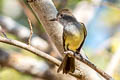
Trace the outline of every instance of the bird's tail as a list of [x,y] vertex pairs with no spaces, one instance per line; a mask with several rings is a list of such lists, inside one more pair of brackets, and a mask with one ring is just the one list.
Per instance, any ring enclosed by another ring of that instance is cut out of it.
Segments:
[[64,73],[67,74],[68,72],[72,72],[72,74],[75,70],[75,61],[74,57],[69,56],[66,54],[62,62],[57,71],[58,72],[60,72],[63,68],[63,75]]

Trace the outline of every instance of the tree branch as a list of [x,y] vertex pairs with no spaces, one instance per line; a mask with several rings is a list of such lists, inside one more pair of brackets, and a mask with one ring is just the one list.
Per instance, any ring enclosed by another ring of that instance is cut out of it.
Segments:
[[57,68],[50,68],[46,62],[42,60],[37,60],[31,57],[22,55],[22,54],[11,51],[7,51],[3,49],[0,48],[0,65],[3,67],[9,67],[14,69],[22,73],[33,76],[34,77],[38,77],[36,78],[42,79],[40,78],[47,80],[52,80],[50,79],[55,80],[70,80],[71,78],[71,76],[67,76],[62,74],[57,74],[56,69]]
[[68,54],[73,57],[74,57],[78,60],[82,62],[87,65],[93,69],[107,80],[113,80],[111,76],[110,76],[106,73],[100,69],[92,63],[87,59],[81,56],[81,54],[75,54],[75,57],[74,54],[72,51],[67,51],[65,52],[64,53]]
[[[60,61],[53,57],[49,55],[48,54],[41,51],[31,46],[16,40],[13,40],[5,38],[0,36],[0,42],[1,42],[15,46],[26,50],[31,52],[34,53],[34,54],[39,56],[48,61],[49,61],[54,64],[58,66],[60,65]],[[64,78],[66,80],[70,79],[69,80],[71,79],[74,80],[74,78],[70,76],[66,75],[66,79]],[[61,76],[63,76],[62,74]],[[73,74],[73,76],[74,76],[74,75]]]
[[[15,52],[10,52],[9,50],[9,52],[4,50],[0,48],[0,64],[3,68],[5,66],[13,68],[18,71],[24,73],[26,73],[33,76],[38,77],[42,77],[43,75],[42,74],[46,71],[47,71],[49,67],[46,62],[41,61],[43,60],[39,61],[33,58],[26,56],[24,56],[20,54]],[[44,67],[44,71],[43,69]]]
[[16,40],[12,40],[10,39],[4,38],[0,36],[0,42],[6,43],[12,45],[16,46],[31,52],[34,53],[34,54],[39,56],[45,59],[46,60],[47,60],[53,63],[58,66],[60,65],[60,61],[53,57],[49,55],[48,54],[41,51],[31,46]]
[[[64,55],[63,52],[64,52],[63,48],[62,39],[63,27],[59,24],[56,22],[50,22],[49,20],[55,17],[56,17],[57,11],[54,5],[51,0],[31,0],[34,2],[30,2],[32,1],[30,0],[28,1],[30,6],[33,10],[37,16],[43,26],[50,38],[53,42],[57,48],[59,52],[63,55]],[[75,72],[71,75],[73,75],[82,80],[101,80],[101,79],[95,71],[83,63],[77,60],[75,60],[76,68]]]
[[33,33],[32,24],[29,18],[28,17],[28,21],[30,29],[30,35],[28,39],[28,44],[31,45],[31,40]]

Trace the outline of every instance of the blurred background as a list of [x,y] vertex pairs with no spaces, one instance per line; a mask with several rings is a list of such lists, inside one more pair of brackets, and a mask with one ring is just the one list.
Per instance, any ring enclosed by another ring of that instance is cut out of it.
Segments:
[[[120,80],[120,50],[120,0],[53,0],[54,3],[57,9],[59,10],[63,8],[67,8],[71,9],[74,15],[77,19],[79,21],[85,23],[88,33],[87,38],[83,47],[83,49],[90,60],[91,61],[100,68],[107,72],[109,74],[113,76],[115,80]],[[3,30],[6,34],[8,38],[18,40],[27,43],[30,32],[28,20],[28,16],[31,21],[33,26],[33,33],[34,31],[31,41],[31,45],[59,59],[60,59],[59,55],[56,52],[53,47],[53,44],[51,43],[42,26],[34,14],[31,9],[24,0],[0,0],[0,27],[3,29],[0,29],[1,33],[0,34],[2,36],[4,36],[2,33]],[[19,48],[11,46],[6,44],[0,43],[0,80],[11,80],[9,79],[16,80],[65,80],[61,77],[62,75],[55,73],[56,69],[56,67],[52,64],[46,61],[41,58],[36,56],[29,52]]]

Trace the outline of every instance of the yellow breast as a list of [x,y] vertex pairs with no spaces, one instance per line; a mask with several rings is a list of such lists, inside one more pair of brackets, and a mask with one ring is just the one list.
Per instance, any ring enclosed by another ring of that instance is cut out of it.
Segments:
[[75,35],[66,35],[65,38],[65,46],[66,48],[68,44],[68,47],[70,50],[77,51],[75,50],[79,48],[81,44],[84,39],[84,33],[80,33],[82,34],[78,33]]

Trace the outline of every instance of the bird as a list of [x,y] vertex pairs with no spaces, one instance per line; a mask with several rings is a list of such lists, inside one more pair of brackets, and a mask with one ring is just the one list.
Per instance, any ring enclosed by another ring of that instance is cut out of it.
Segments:
[[[72,14],[71,10],[67,9],[62,9],[57,13],[56,18],[51,19],[50,21],[58,21],[62,26],[63,24],[63,36],[62,34],[63,40],[63,44],[64,52],[67,51],[71,51],[75,53],[73,54],[80,54],[80,51],[83,45],[83,44],[85,41],[87,35],[87,31],[85,26],[84,23],[77,21],[77,20],[73,14]],[[64,73],[66,74],[70,72],[73,73],[75,70],[75,57],[69,56],[70,55],[65,55],[65,57],[64,57],[62,62],[57,71],[57,72],[61,72],[59,71],[63,70],[63,75]]]

